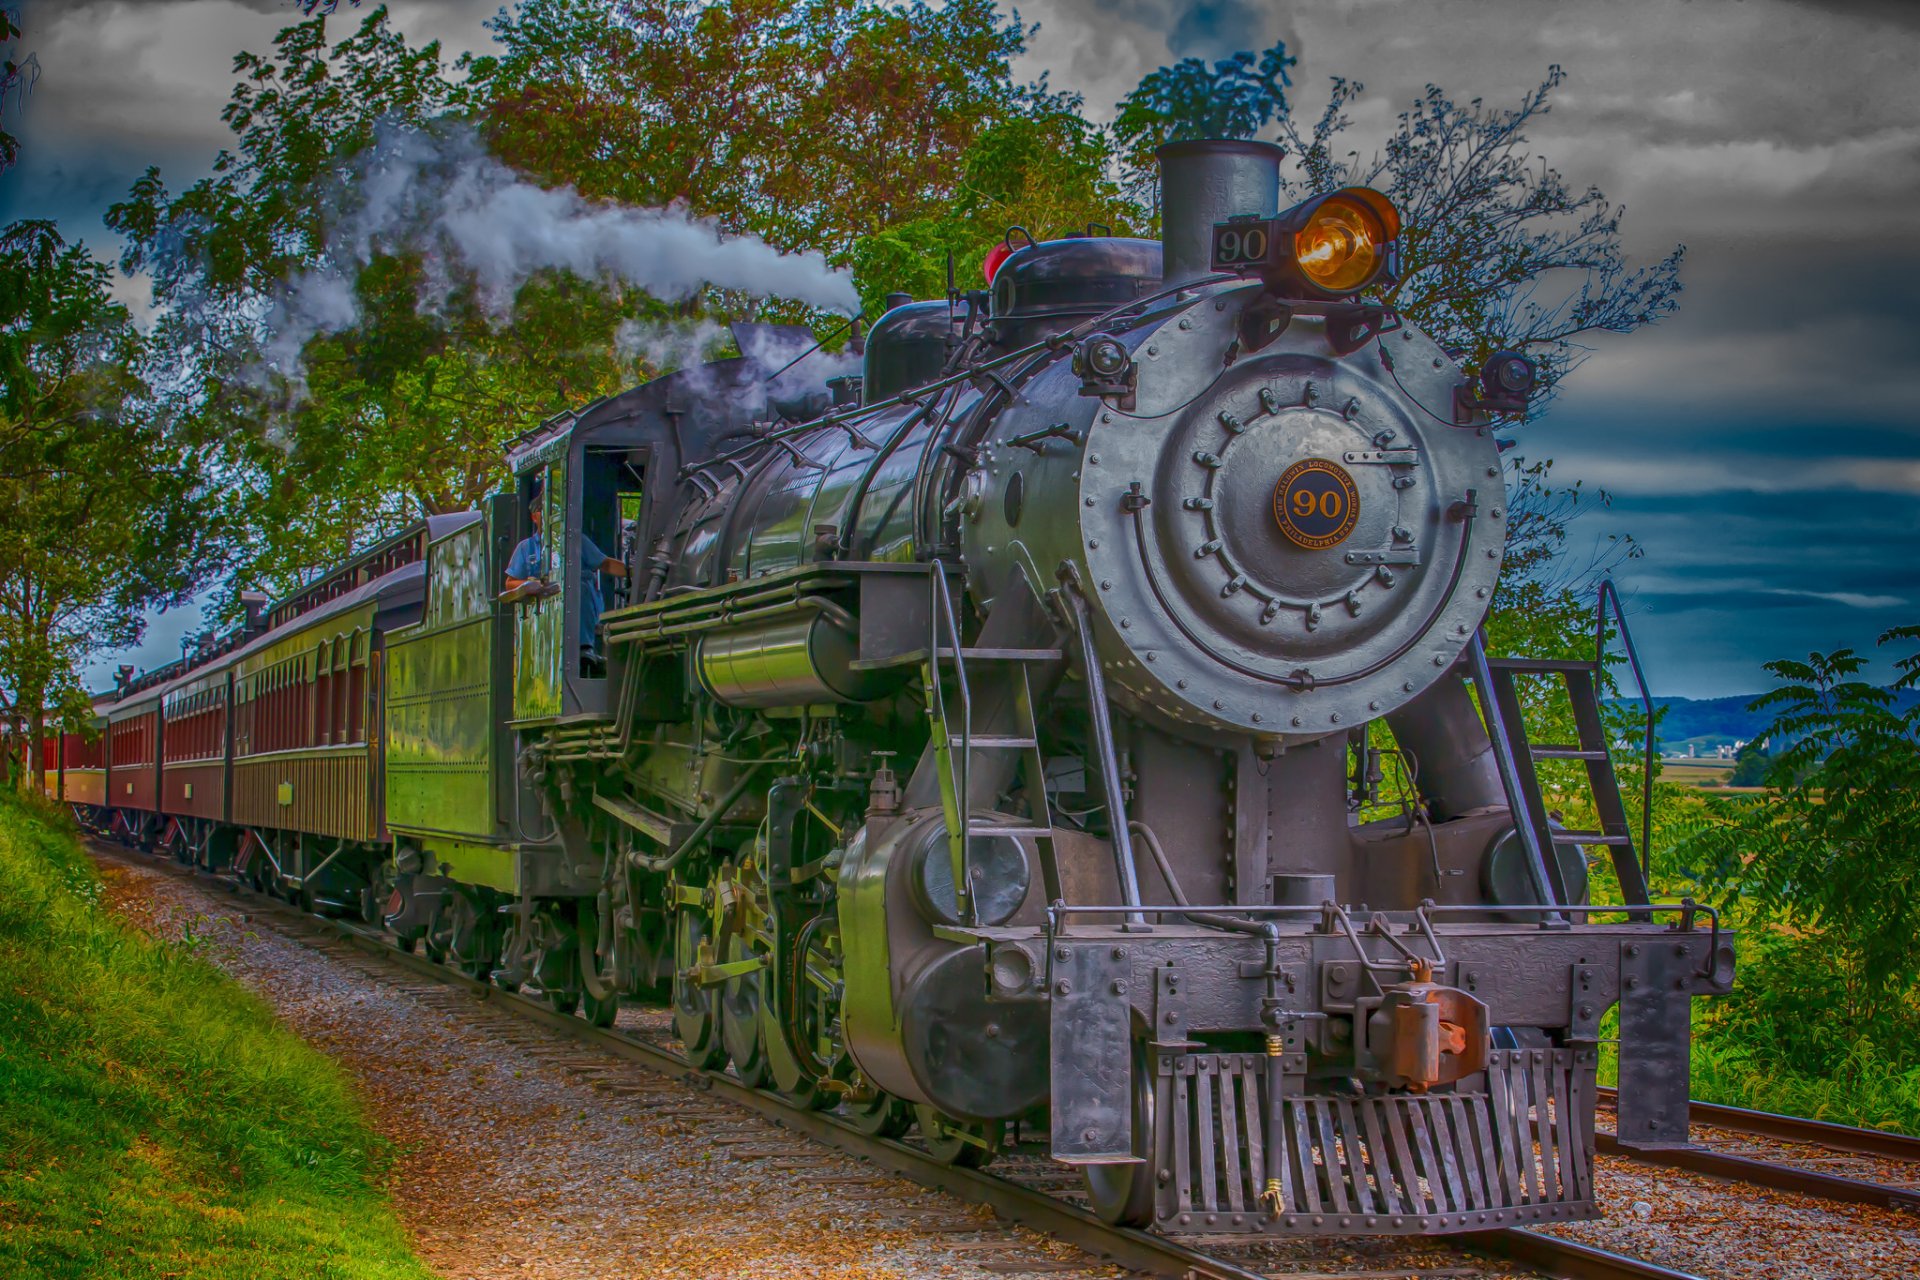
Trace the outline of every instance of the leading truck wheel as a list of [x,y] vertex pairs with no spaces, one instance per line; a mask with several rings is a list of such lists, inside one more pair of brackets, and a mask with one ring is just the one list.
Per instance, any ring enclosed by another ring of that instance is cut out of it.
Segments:
[[1158,1110],[1150,1056],[1142,1039],[1134,1039],[1132,1075],[1132,1150],[1134,1163],[1085,1164],[1081,1168],[1092,1209],[1105,1221],[1118,1226],[1143,1227],[1152,1225],[1159,1164],[1155,1122]]
[[875,1137],[898,1138],[908,1132],[915,1120],[913,1107],[905,1101],[876,1090],[870,1097],[857,1101],[849,1101],[844,1104],[846,1119],[861,1132]]
[[925,1104],[915,1104],[915,1120],[930,1154],[942,1164],[978,1169],[989,1163],[999,1151],[1004,1139],[1005,1125],[1003,1121],[966,1121],[947,1116],[936,1108]]
[[716,988],[698,985],[692,974],[696,966],[714,957],[700,954],[709,937],[708,920],[702,908],[683,905],[676,913],[673,959],[674,967],[672,1002],[675,1026],[690,1063],[700,1070],[717,1070],[725,1064],[726,1048],[721,1035]]

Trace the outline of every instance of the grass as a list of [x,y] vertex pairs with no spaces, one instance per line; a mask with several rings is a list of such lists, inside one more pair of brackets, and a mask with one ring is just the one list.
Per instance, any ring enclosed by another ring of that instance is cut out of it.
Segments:
[[[1696,1100],[1920,1136],[1920,1064],[1911,1052],[1894,1055],[1864,1039],[1848,1044],[1824,1070],[1813,1071],[1786,1061],[1779,1047],[1778,1029],[1745,1017],[1729,1017],[1722,1003],[1744,998],[1738,977],[1734,995],[1694,1001],[1690,1050],[1690,1096]],[[1601,1022],[1600,1084],[1618,1083],[1618,1009],[1610,1009]],[[1751,966],[1780,963],[1778,956],[1742,956],[1750,985],[1765,976]]]
[[1692,1096],[1699,1100],[1811,1118],[1836,1123],[1920,1135],[1920,1066],[1891,1061],[1868,1041],[1858,1042],[1830,1072],[1816,1076],[1769,1062],[1750,1046],[1708,1033],[1695,1040],[1692,1056]]
[[343,1071],[277,1023],[268,1008],[200,956],[195,941],[162,942],[121,924],[101,905],[101,881],[62,816],[11,796],[0,796],[0,1276],[182,1280],[427,1280],[433,1274],[414,1257],[379,1183],[389,1151],[368,1128]]

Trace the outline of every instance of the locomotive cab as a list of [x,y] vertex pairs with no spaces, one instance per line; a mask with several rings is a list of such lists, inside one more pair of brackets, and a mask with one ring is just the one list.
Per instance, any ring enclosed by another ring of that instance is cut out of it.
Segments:
[[[607,667],[600,618],[634,601],[639,546],[647,517],[648,473],[654,449],[648,431],[628,421],[584,430],[556,421],[551,434],[515,466],[514,547],[537,534],[538,555],[531,567],[542,586],[506,593],[513,611],[515,719],[536,720],[605,712],[607,705]],[[601,570],[603,558],[615,559],[626,569],[625,577]]]

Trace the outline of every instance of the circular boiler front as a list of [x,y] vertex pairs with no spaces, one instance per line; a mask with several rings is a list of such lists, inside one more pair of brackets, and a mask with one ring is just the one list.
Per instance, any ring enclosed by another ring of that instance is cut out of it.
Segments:
[[[1066,407],[1074,446],[1062,434],[1047,457],[1003,442],[989,456],[968,537],[969,563],[987,564],[989,584],[1016,559],[1054,581],[1064,563],[1091,605],[1110,690],[1138,714],[1175,727],[1305,740],[1339,732],[1403,706],[1452,666],[1485,615],[1503,555],[1506,522],[1498,450],[1487,429],[1450,422],[1457,369],[1424,334],[1403,328],[1344,356],[1329,344],[1321,317],[1300,315],[1258,353],[1238,349],[1240,309],[1260,295],[1252,288],[1204,297],[1152,327],[1122,335],[1137,369],[1135,403],[1075,401],[1079,379],[1059,366],[1038,378],[1027,393],[1033,408],[1008,414],[995,433],[1004,442],[1031,436]],[[1026,515],[1016,525],[1001,498],[1017,483]],[[1041,499],[1060,490],[1069,503]]]

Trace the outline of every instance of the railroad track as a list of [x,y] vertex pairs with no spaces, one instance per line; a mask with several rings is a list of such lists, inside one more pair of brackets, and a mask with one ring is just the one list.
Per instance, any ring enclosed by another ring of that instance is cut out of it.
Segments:
[[[1920,1138],[1698,1101],[1690,1103],[1691,1123],[1697,1127],[1741,1137],[1844,1153],[1841,1159],[1774,1150],[1768,1159],[1734,1149],[1724,1138],[1673,1148],[1645,1147],[1621,1141],[1615,1133],[1597,1132],[1596,1150],[1642,1162],[1819,1198],[1920,1213]],[[1847,1161],[1846,1156],[1913,1163],[1912,1183],[1901,1185],[1808,1167],[1809,1161],[1859,1165],[1860,1160]],[[1603,1087],[1599,1092],[1602,1108],[1614,1105],[1615,1090]]]
[[[1042,1155],[1014,1151],[984,1172],[945,1164],[910,1143],[868,1135],[830,1113],[795,1107],[777,1095],[747,1086],[731,1075],[698,1070],[671,1047],[617,1027],[606,1030],[393,945],[384,935],[361,924],[310,914],[289,903],[244,889],[229,878],[209,879],[169,859],[136,853],[97,839],[90,842],[95,850],[122,863],[156,870],[199,885],[219,884],[320,950],[350,952],[470,995],[501,1011],[607,1055],[630,1062],[762,1117],[775,1125],[928,1188],[989,1208],[1000,1218],[1073,1245],[1103,1261],[1145,1274],[1187,1280],[1384,1280],[1389,1277],[1511,1275],[1508,1264],[1518,1264],[1564,1280],[1696,1280],[1686,1273],[1520,1227],[1410,1242],[1455,1252],[1453,1265],[1429,1266],[1433,1254],[1409,1266],[1399,1257],[1375,1257],[1329,1269],[1326,1257],[1262,1258],[1261,1248],[1311,1249],[1322,1242],[1268,1237],[1210,1237],[1187,1240],[1112,1226],[1044,1184],[1058,1181],[1061,1166]],[[1404,1247],[1409,1242],[1391,1239],[1368,1243],[1379,1248]]]

